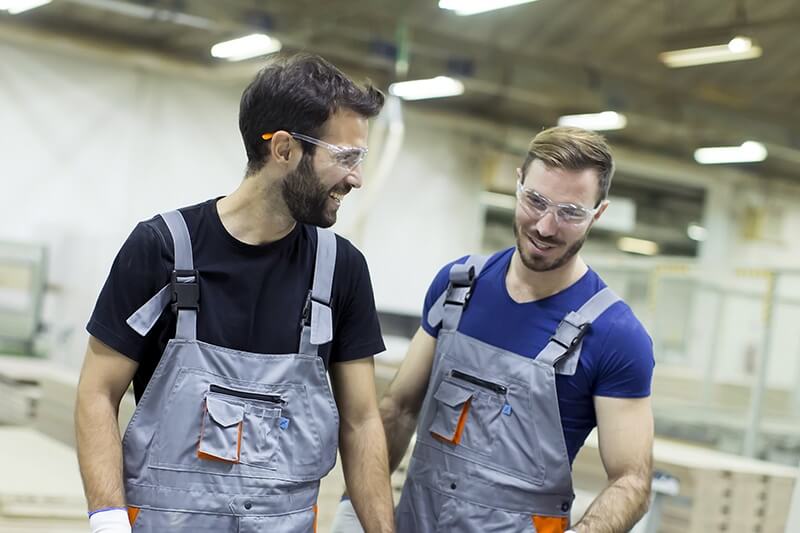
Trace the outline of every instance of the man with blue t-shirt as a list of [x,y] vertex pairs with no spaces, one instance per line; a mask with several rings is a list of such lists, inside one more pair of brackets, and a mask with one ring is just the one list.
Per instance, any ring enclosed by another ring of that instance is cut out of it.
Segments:
[[[571,464],[590,431],[597,425],[600,451],[609,484],[570,530],[581,533],[612,533],[628,531],[644,514],[649,500],[653,423],[649,394],[654,363],[651,339],[633,313],[577,255],[591,228],[608,207],[607,197],[614,166],[604,137],[586,130],[558,127],[542,131],[533,140],[519,174],[514,226],[516,246],[487,257],[467,256],[442,267],[426,295],[421,327],[410,343],[408,354],[380,405],[387,436],[391,469],[397,467],[416,428],[417,440],[396,518],[398,533],[503,531],[551,533],[568,531],[572,499]],[[343,533],[349,504],[344,500],[337,519]]]

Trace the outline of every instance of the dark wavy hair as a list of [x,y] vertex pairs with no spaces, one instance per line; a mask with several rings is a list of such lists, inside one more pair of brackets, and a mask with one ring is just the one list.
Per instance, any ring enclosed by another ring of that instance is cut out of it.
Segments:
[[[239,126],[248,158],[247,175],[252,175],[265,165],[269,156],[268,143],[262,139],[262,134],[281,130],[301,133],[317,138],[323,135],[322,128],[333,113],[342,108],[352,110],[366,118],[375,117],[380,111],[384,102],[384,94],[369,83],[362,87],[356,84],[331,63],[316,55],[308,54],[300,54],[278,59],[265,66],[243,92],[240,103]],[[313,155],[314,146],[304,142],[304,155]]]

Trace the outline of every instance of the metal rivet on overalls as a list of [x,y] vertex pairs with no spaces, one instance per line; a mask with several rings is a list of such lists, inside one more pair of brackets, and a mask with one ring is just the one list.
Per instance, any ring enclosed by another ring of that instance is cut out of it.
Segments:
[[450,488],[454,490],[457,488],[457,485],[454,481],[452,484],[451,482]]
[[564,502],[561,506],[561,510],[564,512],[566,512],[570,509],[570,505],[568,502]]
[[248,510],[250,510],[252,507],[252,503],[249,501],[248,501],[244,503],[244,508]]

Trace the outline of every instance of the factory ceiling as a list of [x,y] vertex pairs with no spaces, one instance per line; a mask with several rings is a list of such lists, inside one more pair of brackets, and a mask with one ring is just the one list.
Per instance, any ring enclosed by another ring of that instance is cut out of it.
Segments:
[[[421,109],[443,109],[530,129],[554,124],[560,115],[615,110],[628,116],[628,127],[607,134],[616,144],[691,161],[695,147],[739,144],[750,139],[764,143],[770,155],[763,163],[743,165],[747,171],[765,178],[800,179],[800,4],[795,0],[543,0],[471,16],[461,16],[437,6],[437,0],[224,0],[53,0],[50,4],[18,15],[0,15],[0,32],[21,29],[147,50],[184,62],[224,69],[226,65],[208,54],[213,44],[257,31],[280,39],[286,52],[303,50],[320,53],[352,74],[368,76],[383,89],[394,81],[445,75],[459,77],[467,88],[462,96],[413,103]],[[727,42],[736,35],[747,35],[764,50],[758,59],[674,69],[667,68],[657,57],[662,51]]]

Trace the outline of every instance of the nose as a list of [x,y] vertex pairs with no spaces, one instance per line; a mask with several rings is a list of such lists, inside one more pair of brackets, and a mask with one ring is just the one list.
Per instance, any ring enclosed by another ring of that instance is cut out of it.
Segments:
[[535,227],[539,234],[545,237],[553,236],[558,232],[558,223],[555,214],[549,208],[538,220]]
[[354,169],[347,174],[345,178],[345,183],[356,189],[361,188],[363,180],[361,173],[361,167],[360,165]]

